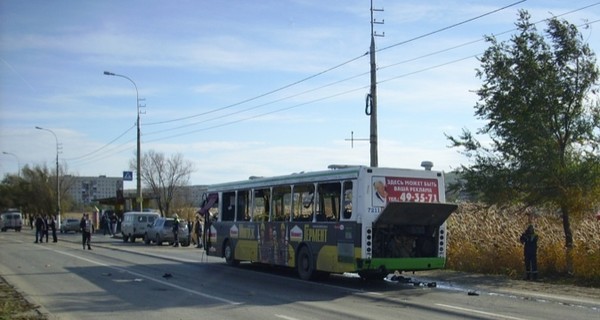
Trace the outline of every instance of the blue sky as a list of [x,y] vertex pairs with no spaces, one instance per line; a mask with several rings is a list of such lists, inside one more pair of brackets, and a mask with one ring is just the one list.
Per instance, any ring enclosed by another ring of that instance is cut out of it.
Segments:
[[[127,79],[103,75],[104,70],[127,76],[134,81],[145,106],[141,110],[142,152],[152,150],[170,156],[178,152],[195,167],[190,184],[206,184],[245,179],[252,175],[266,176],[325,169],[329,164],[369,164],[369,141],[347,141],[352,134],[360,140],[369,137],[369,118],[365,114],[365,100],[369,84],[369,61],[367,53],[370,42],[370,3],[366,0],[195,1],[175,0],[38,1],[0,0],[0,152],[0,175],[16,173],[18,165],[47,165],[54,170],[57,143],[50,132],[35,129],[36,125],[54,131],[60,143],[59,161],[72,174],[87,176],[121,176],[136,152],[136,91]],[[496,34],[499,40],[507,40],[521,8],[530,11],[533,22],[571,12],[561,17],[578,25],[592,23],[579,29],[597,54],[600,48],[600,5],[595,1],[530,0],[464,24],[414,40],[410,40],[499,9],[518,1],[405,1],[375,0],[376,20],[385,22],[374,29],[385,37],[376,37],[377,52],[379,167],[419,168],[422,159],[434,162],[434,169],[449,171],[468,161],[450,147],[445,135],[458,135],[464,127],[474,131],[483,124],[474,117],[475,93],[481,84],[474,72],[479,65],[476,57],[487,48],[482,36]],[[125,183],[125,188],[135,188],[135,181]]]

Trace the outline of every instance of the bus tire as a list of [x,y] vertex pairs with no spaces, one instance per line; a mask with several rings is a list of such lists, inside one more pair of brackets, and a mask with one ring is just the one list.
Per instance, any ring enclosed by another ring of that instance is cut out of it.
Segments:
[[236,260],[234,256],[234,250],[231,241],[227,240],[225,244],[223,253],[227,264],[231,266],[236,266],[239,264],[239,260]]
[[303,280],[310,280],[314,279],[316,275],[314,259],[307,246],[303,246],[300,250],[297,257],[297,270],[299,277]]

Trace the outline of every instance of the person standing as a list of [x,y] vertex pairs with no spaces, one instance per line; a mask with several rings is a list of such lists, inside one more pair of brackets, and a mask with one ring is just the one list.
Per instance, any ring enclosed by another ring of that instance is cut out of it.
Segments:
[[92,223],[89,219],[89,214],[85,213],[84,213],[80,222],[80,226],[82,234],[82,244],[84,251],[87,245],[88,250],[92,250],[91,245],[90,247],[91,239],[92,227]]
[[39,215],[36,215],[34,224],[35,226],[35,243],[40,243],[42,242],[43,234],[43,229],[44,225],[42,217],[38,214]]
[[50,216],[49,227],[52,233],[53,242],[56,243],[57,241],[56,225],[57,223],[56,219],[54,215]]
[[196,215],[195,221],[193,227],[194,241],[196,245],[197,248],[202,248],[202,246],[203,246],[201,241],[202,237],[202,226],[200,220],[200,216]]
[[520,237],[520,241],[524,246],[524,258],[526,274],[525,279],[530,280],[536,281],[538,277],[537,262],[537,248],[538,236],[535,232],[533,225],[529,225],[525,231]]
[[106,235],[108,232],[110,235],[109,226],[109,222],[106,211],[105,213],[104,211],[101,216],[100,222],[100,226],[103,232],[103,235]]
[[178,247],[179,245],[179,238],[178,236],[179,232],[180,222],[177,214],[174,214],[174,216],[173,229],[172,227],[174,238],[174,242],[173,247]]
[[110,217],[110,229],[111,235],[114,237],[116,235],[117,225],[117,217],[115,212],[112,212],[111,216]]
[[43,223],[42,236],[40,239],[40,243],[44,241],[42,240],[45,236],[46,242],[47,243],[48,243],[49,229],[48,216],[46,213],[42,219]]

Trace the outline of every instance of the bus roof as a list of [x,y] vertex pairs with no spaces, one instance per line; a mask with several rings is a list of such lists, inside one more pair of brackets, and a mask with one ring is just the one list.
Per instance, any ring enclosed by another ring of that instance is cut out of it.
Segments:
[[354,179],[358,177],[361,171],[368,173],[380,171],[429,172],[437,173],[434,171],[430,171],[411,169],[387,168],[383,168],[379,167],[375,168],[364,166],[337,166],[329,166],[336,169],[308,172],[302,172],[285,175],[269,177],[259,177],[253,176],[245,180],[216,184],[208,186],[208,193],[213,192],[226,191],[236,189],[243,189],[262,188],[277,185],[293,184],[308,183],[318,181],[339,180]]

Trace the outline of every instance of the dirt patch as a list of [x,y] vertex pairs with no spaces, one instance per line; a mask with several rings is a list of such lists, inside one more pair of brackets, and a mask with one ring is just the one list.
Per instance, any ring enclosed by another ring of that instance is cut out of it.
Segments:
[[16,290],[13,286],[6,282],[4,278],[0,277],[0,319],[34,320],[44,320],[49,319],[39,311],[38,306],[32,304],[24,298],[22,294]]

